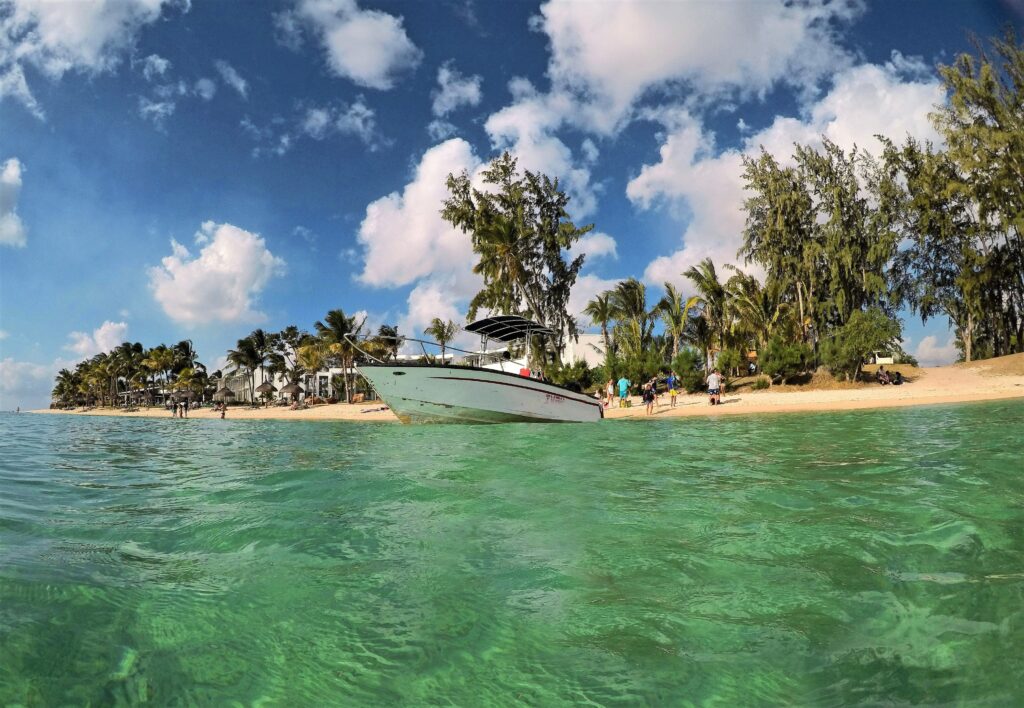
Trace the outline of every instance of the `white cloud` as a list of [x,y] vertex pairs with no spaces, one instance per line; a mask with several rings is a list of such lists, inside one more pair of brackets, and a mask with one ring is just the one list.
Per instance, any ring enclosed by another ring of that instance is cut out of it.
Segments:
[[9,337],[9,333],[5,330],[0,330],[0,341],[7,339]]
[[51,366],[18,361],[8,357],[0,360],[0,409],[11,410],[15,407],[29,408],[43,405],[51,386],[52,378],[57,371]]
[[958,360],[959,352],[953,338],[949,337],[945,343],[940,345],[935,335],[928,335],[923,338],[914,351],[914,356],[922,366],[945,366]]
[[361,86],[383,90],[392,88],[397,73],[417,67],[423,54],[406,35],[402,18],[381,11],[360,9],[355,0],[300,0],[296,10],[297,15],[277,16],[276,23],[279,39],[289,46],[299,46],[296,17],[304,21],[319,39],[326,54],[329,67],[336,75],[349,79]]
[[369,285],[393,287],[407,285],[433,274],[468,270],[475,261],[469,236],[444,221],[439,214],[442,203],[448,196],[445,180],[448,174],[467,170],[471,175],[480,167],[480,161],[466,141],[456,137],[427,150],[416,169],[412,179],[401,192],[394,192],[369,204],[357,235],[365,255],[365,266],[358,280]]
[[197,95],[206,101],[212,100],[217,90],[216,84],[211,79],[203,77],[197,80],[194,85],[194,90]]
[[275,256],[268,250],[262,237],[230,224],[205,222],[195,238],[196,244],[202,248],[194,258],[185,247],[172,239],[172,254],[162,259],[161,266],[149,268],[150,288],[167,315],[177,321],[188,325],[224,322],[258,321],[265,316],[255,308],[256,300],[271,278],[283,274],[286,265],[284,260]]
[[162,128],[167,120],[174,112],[177,104],[173,101],[158,101],[152,100],[146,97],[140,97],[138,107],[140,117],[146,120],[151,120],[158,128]]
[[552,0],[542,6],[534,25],[549,36],[551,56],[548,71],[556,91],[566,91],[581,99],[580,110],[572,119],[595,130],[607,133],[621,126],[631,107],[649,89],[680,82],[704,98],[737,91],[744,96],[763,94],[781,79],[797,87],[812,86],[819,77],[849,62],[848,53],[837,44],[834,34],[835,23],[851,19],[862,12],[861,2],[839,3],[822,0],[794,3],[779,0],[756,2],[657,2],[652,0],[624,3],[583,3],[570,0]]
[[457,133],[457,127],[453,124],[447,121],[440,119],[435,119],[428,124],[427,129],[428,135],[434,140],[440,142]]
[[0,99],[9,95],[42,119],[42,112],[25,83],[23,66],[33,65],[54,80],[73,70],[94,74],[114,69],[124,52],[132,47],[141,28],[157,20],[165,6],[179,6],[187,9],[188,3],[171,0],[97,0],[90,2],[54,2],[47,0],[8,0],[0,17],[0,89]]
[[372,151],[386,143],[379,134],[377,130],[375,111],[367,106],[361,96],[353,104],[341,103],[335,106],[315,107],[309,108],[299,124],[301,132],[319,141],[332,134],[336,134],[357,137]]
[[170,67],[172,63],[167,59],[155,54],[150,54],[142,62],[142,70],[144,78],[148,81],[152,81],[155,78],[164,76]]
[[884,134],[899,140],[908,133],[920,138],[941,142],[927,115],[945,97],[936,78],[925,79],[905,77],[905,59],[882,65],[862,65],[837,74],[832,90],[819,101],[807,107],[803,119],[778,116],[769,127],[746,136],[740,148],[718,151],[714,138],[695,117],[683,108],[649,111],[645,114],[665,126],[666,132],[657,163],[645,165],[627,187],[627,196],[637,206],[647,209],[661,202],[685,207],[690,215],[680,251],[652,260],[643,276],[649,282],[682,282],[680,272],[709,256],[720,269],[725,263],[740,264],[735,252],[740,248],[745,219],[741,155],[754,154],[763,146],[784,163],[789,162],[794,143],[821,145],[820,135],[825,135],[847,150],[854,146],[879,151],[874,134]]
[[432,92],[433,101],[432,106],[432,113],[439,118],[446,116],[464,105],[475,106],[479,104],[482,98],[482,78],[478,75],[467,77],[459,73],[454,67],[450,60],[439,68],[437,78],[439,88]]
[[248,94],[248,83],[228,62],[218,59],[215,63],[215,67],[225,84],[232,88],[245,100]]
[[577,165],[569,148],[555,134],[574,109],[570,96],[554,93],[540,94],[526,78],[516,78],[509,82],[509,89],[513,96],[513,103],[488,117],[485,126],[495,150],[508,150],[520,159],[520,167],[559,178],[562,186],[572,199],[569,210],[574,219],[581,219],[595,210],[597,201],[594,187],[590,183],[590,168]]
[[16,64],[5,68],[0,61],[0,100],[9,97],[20,103],[33,115],[40,120],[45,120],[45,113],[35,98],[27,84],[22,67]]
[[582,326],[589,326],[590,320],[583,312],[589,302],[596,296],[615,287],[619,281],[618,279],[607,279],[591,274],[584,274],[579,276],[571,291],[568,305],[568,309],[571,315],[577,318]]
[[87,359],[97,354],[111,351],[126,340],[128,325],[124,322],[112,322],[108,320],[90,333],[76,331],[69,333],[70,343],[65,346],[66,349],[75,353],[79,360]]
[[590,264],[598,258],[609,257],[613,259],[617,259],[617,245],[615,239],[606,233],[593,231],[583,236],[570,250],[570,257],[574,258],[581,254],[585,254],[585,266]]
[[469,299],[481,288],[481,278],[471,272],[476,260],[469,236],[442,220],[439,207],[448,195],[445,180],[448,174],[466,170],[471,176],[479,173],[482,163],[465,140],[454,138],[431,148],[424,153],[410,182],[399,192],[394,192],[371,203],[360,226],[357,237],[363,249],[364,267],[358,278],[364,284],[379,287],[414,286],[408,296],[406,313],[399,319],[400,331],[420,334],[434,316],[463,323]]
[[27,234],[26,229],[17,211],[17,204],[22,184],[22,174],[23,166],[17,158],[11,158],[4,162],[0,171],[0,246],[24,247],[27,242]]

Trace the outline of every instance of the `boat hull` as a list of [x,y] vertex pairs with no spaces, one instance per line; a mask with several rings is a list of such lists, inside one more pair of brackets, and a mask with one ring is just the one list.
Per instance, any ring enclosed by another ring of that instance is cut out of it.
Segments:
[[492,370],[458,366],[398,365],[359,365],[358,370],[403,423],[496,423],[519,422],[595,422],[603,418],[603,409],[598,401],[545,382]]

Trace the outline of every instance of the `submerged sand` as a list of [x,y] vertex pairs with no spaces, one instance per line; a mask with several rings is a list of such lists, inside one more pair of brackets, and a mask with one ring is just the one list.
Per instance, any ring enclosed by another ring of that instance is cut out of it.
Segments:
[[[662,396],[653,416],[648,416],[638,397],[633,397],[631,408],[606,410],[607,419],[640,418],[656,418],[794,412],[837,411],[1024,398],[1024,354],[944,367],[916,369],[911,381],[901,386],[886,386],[867,384],[823,388],[791,386],[775,387],[760,391],[745,390],[723,394],[721,405],[710,406],[705,395],[678,396],[676,408],[670,408],[668,396]],[[325,404],[302,410],[290,410],[285,407],[256,408],[230,407],[226,419],[268,419],[314,421],[398,422],[391,410],[381,410],[383,403],[371,402],[360,404]],[[41,410],[33,413],[135,417],[170,417],[170,413],[161,408],[142,408],[132,412],[108,408],[96,408],[89,410],[77,409],[73,411]],[[220,418],[220,413],[208,408],[190,410],[189,418]]]

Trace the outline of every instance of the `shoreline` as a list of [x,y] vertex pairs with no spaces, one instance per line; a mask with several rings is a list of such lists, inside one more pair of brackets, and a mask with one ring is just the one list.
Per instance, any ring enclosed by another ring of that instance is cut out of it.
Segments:
[[[858,385],[838,385],[832,388],[774,387],[760,391],[743,390],[724,393],[721,406],[709,406],[705,394],[679,395],[677,408],[670,408],[668,396],[663,395],[653,415],[647,416],[638,396],[632,396],[633,406],[629,408],[608,408],[605,413],[606,420],[659,419],[685,417],[884,409],[925,405],[981,402],[1024,398],[1024,354],[1001,358],[1008,361],[991,360],[949,366],[918,369],[912,379],[902,386]],[[391,410],[380,410],[385,404],[379,401],[359,404],[326,404],[294,411],[284,407],[256,408],[237,407],[228,409],[226,420],[276,420],[399,423]],[[35,410],[28,413],[133,418],[170,418],[169,412],[162,408],[141,409],[131,412],[109,408],[95,408],[91,410]],[[190,410],[189,418],[220,419],[220,414],[209,407]]]

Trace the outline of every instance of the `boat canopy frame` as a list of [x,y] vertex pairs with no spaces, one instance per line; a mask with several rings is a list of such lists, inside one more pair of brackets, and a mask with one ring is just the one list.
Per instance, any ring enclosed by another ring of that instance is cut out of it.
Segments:
[[[534,336],[555,337],[555,332],[542,324],[516,315],[498,315],[477,320],[461,329],[481,336],[481,351],[474,352],[449,345],[444,346],[446,350],[472,356],[486,355],[488,341],[493,339],[506,344],[525,339],[527,343],[526,350],[529,354]],[[354,348],[370,360],[380,364],[388,363],[359,346],[358,340],[380,339],[397,341],[398,346],[411,342],[419,344],[424,356],[429,356],[425,345],[440,346],[437,342],[401,335],[397,336],[385,335],[356,335],[346,334],[345,339],[351,343]]]

